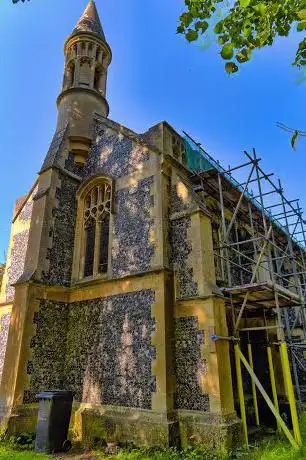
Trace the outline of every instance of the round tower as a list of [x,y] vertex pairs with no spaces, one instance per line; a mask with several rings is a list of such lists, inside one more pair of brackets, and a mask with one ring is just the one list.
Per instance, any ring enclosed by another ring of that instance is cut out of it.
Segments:
[[65,66],[62,91],[57,99],[58,113],[57,131],[65,128],[68,121],[69,127],[70,150],[75,154],[75,162],[82,165],[85,161],[94,136],[93,129],[93,118],[95,113],[107,117],[109,112],[109,108],[106,98],[107,69],[111,61],[111,49],[107,43],[94,1],[90,0],[83,14],[65,43],[64,49],[65,59]]

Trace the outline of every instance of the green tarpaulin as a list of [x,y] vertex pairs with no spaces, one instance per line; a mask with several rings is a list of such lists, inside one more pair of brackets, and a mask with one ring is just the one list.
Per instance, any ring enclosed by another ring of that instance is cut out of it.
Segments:
[[186,152],[187,164],[190,169],[194,171],[200,172],[207,171],[214,169],[216,168],[201,154],[199,150],[197,150],[193,149],[191,145],[188,141],[189,140],[184,139],[185,148]]

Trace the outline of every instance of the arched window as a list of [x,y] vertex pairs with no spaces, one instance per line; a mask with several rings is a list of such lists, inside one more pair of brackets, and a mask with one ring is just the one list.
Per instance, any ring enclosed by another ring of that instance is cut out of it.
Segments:
[[111,183],[101,182],[89,189],[84,198],[83,229],[83,252],[84,256],[83,277],[94,276],[107,273],[108,265],[108,250],[111,204]]

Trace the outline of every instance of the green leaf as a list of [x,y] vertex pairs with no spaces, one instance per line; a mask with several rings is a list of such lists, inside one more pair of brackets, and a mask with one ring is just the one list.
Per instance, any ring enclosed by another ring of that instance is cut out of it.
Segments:
[[249,61],[251,57],[251,50],[244,48],[244,49],[237,53],[236,58],[239,63],[243,63]]
[[194,41],[198,39],[198,32],[193,30],[189,29],[187,33],[186,34],[186,39],[190,42]]
[[195,26],[195,30],[198,31],[201,29],[202,33],[204,33],[207,29],[209,25],[207,21],[199,21],[197,22],[196,22]]
[[218,43],[221,45],[225,44],[229,39],[228,36],[224,35],[220,36],[218,38]]
[[244,22],[243,31],[245,37],[249,37],[251,35],[252,29],[252,24],[250,20],[247,20]]
[[236,36],[238,37],[233,37],[232,41],[233,47],[238,49],[242,48],[245,44],[245,42],[246,42],[244,38],[240,36]]
[[261,3],[260,3],[253,7],[253,8],[256,12],[257,13],[261,16],[264,16],[266,14],[267,6],[265,4]]
[[183,25],[185,25],[187,27],[190,25],[193,20],[193,17],[191,13],[186,13],[188,12],[184,13],[180,16],[180,19]]
[[233,62],[229,62],[225,64],[225,68],[226,72],[230,74],[235,73],[238,71],[238,66]]
[[222,33],[224,25],[223,26],[223,21],[219,21],[215,26],[214,31],[217,35],[218,34]]
[[297,13],[298,17],[302,20],[306,20],[306,9],[302,9],[304,10],[301,10]]
[[240,5],[242,8],[246,8],[250,3],[250,0],[239,0]]
[[233,47],[231,43],[224,45],[221,51],[221,57],[226,60],[227,60],[231,59],[234,55]]
[[306,30],[306,20],[303,20],[297,24],[297,31],[301,31]]
[[[293,26],[297,27],[298,31],[302,31],[305,37],[306,23],[306,0],[184,0],[187,9],[181,16],[177,32],[185,34],[187,40],[191,42],[197,40],[202,33],[206,31],[213,21],[212,29],[220,46],[220,56],[228,62],[233,60],[238,66],[251,59],[251,51],[255,48],[271,46],[279,36],[288,36]],[[305,67],[304,51],[306,42],[297,49],[294,63],[298,68]],[[231,74],[238,69],[231,64],[227,67]]]

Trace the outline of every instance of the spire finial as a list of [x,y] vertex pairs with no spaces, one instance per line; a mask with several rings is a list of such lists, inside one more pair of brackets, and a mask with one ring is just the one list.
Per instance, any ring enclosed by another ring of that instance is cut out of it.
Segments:
[[90,0],[84,12],[79,20],[76,25],[73,31],[73,35],[80,33],[88,33],[93,34],[104,40],[105,40],[104,32],[102,27],[97,9],[94,0]]

